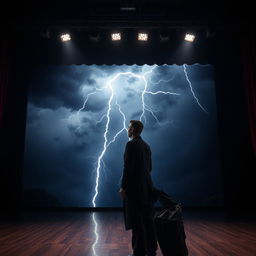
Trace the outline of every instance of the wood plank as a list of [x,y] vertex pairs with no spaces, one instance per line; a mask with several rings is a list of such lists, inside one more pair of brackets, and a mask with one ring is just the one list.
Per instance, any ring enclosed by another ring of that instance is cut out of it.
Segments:
[[[125,231],[122,212],[115,211],[111,212],[95,212],[94,216],[97,222],[97,236],[95,232],[95,224],[92,212],[85,211],[63,212],[59,211],[46,213],[42,212],[24,212],[21,219],[17,221],[0,222],[0,255],[9,256],[97,256],[116,256],[125,255],[132,253],[131,240],[131,231]],[[194,213],[190,216],[189,212],[185,212],[184,217],[184,225],[187,238],[186,240],[190,256],[256,256],[256,225],[255,221],[245,220],[230,220],[222,217],[208,218],[206,213],[202,219],[202,213]],[[157,256],[162,256],[159,244],[158,246]]]

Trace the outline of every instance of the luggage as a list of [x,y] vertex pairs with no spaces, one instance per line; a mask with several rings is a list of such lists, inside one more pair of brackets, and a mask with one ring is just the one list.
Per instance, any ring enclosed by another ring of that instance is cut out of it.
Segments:
[[156,231],[158,243],[161,249],[163,256],[188,256],[188,251],[185,240],[186,238],[182,217],[181,205],[173,200],[171,197],[164,192],[160,190],[155,190],[155,198],[166,208],[155,215],[154,220]]

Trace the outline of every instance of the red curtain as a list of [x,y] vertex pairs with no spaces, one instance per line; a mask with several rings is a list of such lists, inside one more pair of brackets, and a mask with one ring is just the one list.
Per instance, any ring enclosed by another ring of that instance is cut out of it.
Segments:
[[5,38],[1,38],[3,39],[0,39],[0,130],[3,126],[3,124],[5,107],[7,100],[7,89],[10,66],[11,58],[12,41]]
[[255,31],[252,27],[250,30],[248,30],[246,34],[242,36],[242,46],[241,44],[243,68],[245,86],[247,97],[247,103],[249,116],[250,126],[251,139],[254,153],[256,157],[256,35]]

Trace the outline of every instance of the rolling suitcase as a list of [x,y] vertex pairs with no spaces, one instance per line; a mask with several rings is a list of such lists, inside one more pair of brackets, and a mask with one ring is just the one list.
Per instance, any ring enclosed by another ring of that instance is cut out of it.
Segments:
[[181,205],[177,203],[168,195],[164,192],[158,189],[157,194],[157,200],[164,206],[164,210],[161,211],[155,215],[154,220],[156,231],[158,243],[163,255],[164,256],[188,256],[188,250],[186,244],[186,237],[183,223]]

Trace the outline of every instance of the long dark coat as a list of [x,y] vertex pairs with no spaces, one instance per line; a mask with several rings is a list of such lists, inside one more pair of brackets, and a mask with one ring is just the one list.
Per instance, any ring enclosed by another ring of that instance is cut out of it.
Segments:
[[126,143],[124,155],[124,165],[122,178],[121,183],[121,187],[125,190],[126,196],[123,200],[124,217],[125,225],[125,229],[127,230],[132,228],[135,222],[136,214],[142,209],[152,213],[153,207],[153,200],[152,195],[154,187],[151,177],[152,164],[151,155],[151,150],[149,145],[139,136]]

